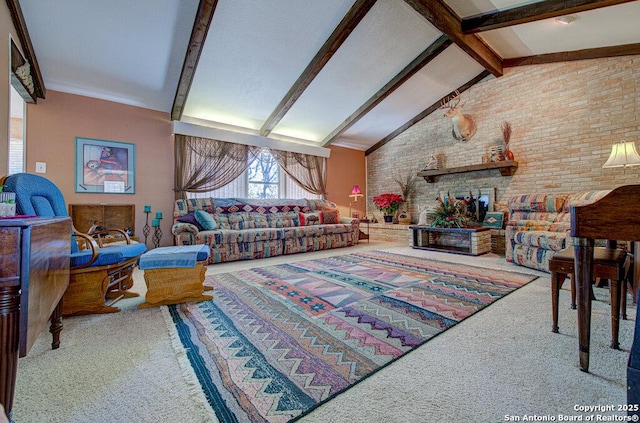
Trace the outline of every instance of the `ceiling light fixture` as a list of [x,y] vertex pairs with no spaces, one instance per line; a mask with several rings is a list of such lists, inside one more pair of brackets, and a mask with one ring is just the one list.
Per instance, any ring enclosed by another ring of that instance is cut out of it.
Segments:
[[574,15],[565,15],[567,16],[563,16],[556,18],[556,20],[557,22],[565,25],[568,25],[574,21],[578,19],[578,17]]

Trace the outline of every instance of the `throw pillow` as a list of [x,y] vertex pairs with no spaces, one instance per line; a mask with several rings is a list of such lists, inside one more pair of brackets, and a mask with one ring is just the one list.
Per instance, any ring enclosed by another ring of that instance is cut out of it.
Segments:
[[196,219],[195,216],[195,212],[189,212],[189,213],[176,219],[177,222],[188,223],[193,225],[197,227],[199,231],[203,231],[203,228],[200,224]]
[[483,221],[482,227],[486,227],[499,229],[503,228],[504,222],[504,212],[487,212]]
[[210,213],[198,209],[195,213],[195,218],[198,223],[206,230],[216,230],[218,227],[213,217]]
[[330,208],[326,208],[322,210],[322,219],[325,224],[339,224],[340,222],[339,211],[336,207],[336,209]]
[[300,226],[307,226],[318,225],[323,223],[322,212],[306,213],[299,212]]

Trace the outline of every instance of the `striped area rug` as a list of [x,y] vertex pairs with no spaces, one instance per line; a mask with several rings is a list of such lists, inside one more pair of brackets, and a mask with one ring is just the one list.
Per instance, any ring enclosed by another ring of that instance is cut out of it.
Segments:
[[214,301],[169,306],[177,332],[206,397],[221,422],[286,422],[300,416],[491,303],[536,278],[532,275],[455,264],[378,251],[373,251],[278,265],[261,267],[207,277],[206,283],[214,287]]

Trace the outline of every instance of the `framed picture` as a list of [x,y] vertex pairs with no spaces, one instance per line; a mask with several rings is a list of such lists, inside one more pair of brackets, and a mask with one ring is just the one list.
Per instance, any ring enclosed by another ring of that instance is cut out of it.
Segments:
[[351,215],[352,218],[358,219],[359,217],[359,213],[357,211],[353,211]]
[[135,144],[76,137],[76,187],[75,191],[79,193],[114,193],[135,194]]

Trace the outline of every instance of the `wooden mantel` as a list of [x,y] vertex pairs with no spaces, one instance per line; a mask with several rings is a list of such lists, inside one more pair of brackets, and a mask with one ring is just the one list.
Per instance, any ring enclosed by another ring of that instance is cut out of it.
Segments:
[[435,178],[438,176],[452,174],[474,172],[495,169],[499,169],[501,176],[512,176],[515,172],[518,166],[517,161],[501,161],[497,162],[492,162],[458,167],[429,170],[424,170],[417,173],[417,176],[424,178],[426,182],[431,183],[435,182]]

